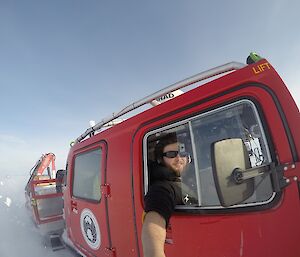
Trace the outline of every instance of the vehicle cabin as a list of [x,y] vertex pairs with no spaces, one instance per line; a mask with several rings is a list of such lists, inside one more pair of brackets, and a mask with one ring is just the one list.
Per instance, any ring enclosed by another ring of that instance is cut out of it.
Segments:
[[[171,218],[168,230],[165,249],[166,256],[175,257],[264,256],[268,257],[291,256],[300,256],[300,233],[299,176],[300,128],[299,110],[283,82],[269,62],[265,58],[247,65],[234,66],[235,71],[230,72],[227,66],[218,67],[173,85],[162,91],[132,105],[131,110],[173,91],[207,78],[225,72],[227,73],[204,84],[197,85],[192,89],[172,99],[146,110],[111,127],[103,129],[103,125],[119,117],[115,116],[91,128],[76,140],[70,150],[67,162],[67,180],[64,192],[64,210],[67,237],[78,251],[87,256],[98,256],[142,257],[141,234],[144,205],[144,197],[151,183],[151,164],[156,161],[154,157],[155,146],[160,139],[170,133],[175,133],[180,143],[180,151],[188,153],[189,162],[188,167],[182,177],[182,183],[191,191],[191,195],[181,195],[185,201],[191,196],[197,200],[190,204],[177,205],[175,214]],[[237,167],[236,178],[231,176]]]

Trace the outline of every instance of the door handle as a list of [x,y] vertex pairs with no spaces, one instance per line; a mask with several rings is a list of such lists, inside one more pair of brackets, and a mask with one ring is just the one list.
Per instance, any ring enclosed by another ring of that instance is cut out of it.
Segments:
[[75,213],[77,214],[78,212],[77,206],[77,202],[76,202],[72,200],[71,201],[71,210]]

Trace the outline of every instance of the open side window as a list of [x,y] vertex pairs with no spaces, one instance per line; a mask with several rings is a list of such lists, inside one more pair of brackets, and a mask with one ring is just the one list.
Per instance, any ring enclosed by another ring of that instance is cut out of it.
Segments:
[[[164,135],[171,133],[175,133],[180,143],[180,150],[189,154],[189,162],[187,168],[182,174],[182,183],[185,193],[181,196],[184,199],[187,189],[195,200],[193,204],[176,206],[179,209],[185,208],[208,209],[215,209],[222,208],[218,197],[213,175],[212,169],[211,146],[214,142],[229,138],[241,138],[246,146],[251,168],[266,164],[271,163],[271,158],[269,149],[262,123],[255,105],[249,100],[241,100],[234,103],[201,114],[187,119],[147,133],[144,138],[144,177],[145,193],[147,193],[149,185],[151,185],[151,165],[156,162],[154,153],[155,146]],[[272,187],[270,176],[268,174],[254,178],[254,193],[242,203],[229,208],[244,206],[253,206],[269,203],[275,196]]]

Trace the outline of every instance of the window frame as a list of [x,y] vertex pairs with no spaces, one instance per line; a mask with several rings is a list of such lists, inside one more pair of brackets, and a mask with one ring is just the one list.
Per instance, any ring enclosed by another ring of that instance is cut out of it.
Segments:
[[[103,158],[106,158],[105,151],[106,151],[105,146],[102,142],[101,144],[94,145],[94,146],[87,149],[81,149],[77,152],[74,154],[72,162],[72,182],[71,193],[71,197],[82,200],[88,202],[97,204],[101,202],[102,198],[101,190],[101,186],[103,178],[103,172],[105,172],[105,159]],[[100,199],[98,200],[93,199],[80,196],[74,195],[74,189],[75,169],[75,162],[77,157],[81,155],[87,154],[96,150],[100,150],[100,157],[102,157],[98,160],[100,161],[99,168],[99,179],[100,195]]]
[[[148,157],[148,151],[147,147],[148,137],[157,133],[172,129],[179,126],[184,125],[188,125],[191,138],[191,142],[194,156],[195,151],[196,147],[195,146],[193,133],[192,126],[192,121],[212,114],[218,112],[234,107],[243,103],[247,103],[251,105],[254,114],[257,120],[257,122],[262,131],[262,138],[266,145],[266,152],[269,163],[274,159],[274,154],[272,154],[273,149],[273,145],[268,135],[268,129],[265,123],[265,119],[261,111],[261,108],[255,99],[249,98],[239,98],[221,105],[218,105],[212,108],[206,109],[194,114],[175,121],[164,126],[157,127],[153,129],[148,131],[144,134],[142,142],[143,156],[143,183],[144,195],[148,193],[149,184]],[[221,205],[215,206],[196,206],[176,205],[176,211],[193,211],[191,212],[206,211],[219,212],[220,210],[224,211],[234,211],[241,208],[246,209],[263,209],[269,206],[274,200],[280,194],[273,191],[271,197],[265,201],[261,201],[253,203],[247,203],[239,204],[228,207],[222,207]],[[199,177],[199,172],[195,172],[197,179],[196,183],[198,188],[200,182]],[[195,160],[195,169],[197,169],[198,162],[199,161]],[[271,182],[272,191],[273,190],[272,181]],[[198,195],[201,190],[197,190]]]

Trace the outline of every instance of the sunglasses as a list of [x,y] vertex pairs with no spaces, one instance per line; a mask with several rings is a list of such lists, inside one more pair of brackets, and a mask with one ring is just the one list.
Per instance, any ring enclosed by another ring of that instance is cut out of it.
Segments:
[[168,158],[173,158],[177,157],[178,154],[180,157],[187,157],[189,154],[187,152],[171,151],[167,151],[169,152],[165,152],[161,155]]

